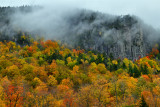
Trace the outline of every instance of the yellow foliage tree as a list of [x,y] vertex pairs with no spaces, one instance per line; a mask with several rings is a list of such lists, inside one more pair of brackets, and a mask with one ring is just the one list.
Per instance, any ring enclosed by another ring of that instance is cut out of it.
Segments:
[[49,75],[47,82],[48,85],[51,86],[56,86],[57,84],[57,80],[55,79],[56,78],[51,75]]
[[105,74],[107,70],[104,64],[103,63],[99,63],[101,64],[98,64],[97,68],[98,70],[101,74]]

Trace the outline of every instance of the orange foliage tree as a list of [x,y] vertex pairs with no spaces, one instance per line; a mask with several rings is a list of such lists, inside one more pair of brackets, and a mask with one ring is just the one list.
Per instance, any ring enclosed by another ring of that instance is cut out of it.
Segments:
[[8,107],[22,107],[23,103],[23,87],[19,86],[16,86],[10,85],[4,88],[5,95],[5,99],[6,105]]

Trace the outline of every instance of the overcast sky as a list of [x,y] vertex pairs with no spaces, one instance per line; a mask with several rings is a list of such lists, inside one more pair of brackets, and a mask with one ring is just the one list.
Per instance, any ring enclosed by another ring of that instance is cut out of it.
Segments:
[[135,15],[139,17],[143,20],[148,24],[154,26],[152,27],[159,28],[160,30],[160,0],[0,0],[0,6],[12,6],[31,5],[50,5],[52,6],[64,8],[65,6],[83,8],[89,9],[102,12],[111,14],[116,15],[127,15],[125,14]]

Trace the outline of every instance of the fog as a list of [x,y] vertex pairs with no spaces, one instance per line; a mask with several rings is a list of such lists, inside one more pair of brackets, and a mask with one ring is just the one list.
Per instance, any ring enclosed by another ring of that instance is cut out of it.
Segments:
[[65,9],[70,7],[77,8],[83,8],[101,12],[116,15],[124,15],[128,14],[135,15],[139,17],[147,23],[155,28],[160,28],[160,24],[156,22],[159,22],[160,16],[159,12],[160,10],[160,5],[159,7],[160,1],[158,0],[0,0],[0,5],[3,6],[13,6],[32,5],[36,5],[49,6],[61,9]]

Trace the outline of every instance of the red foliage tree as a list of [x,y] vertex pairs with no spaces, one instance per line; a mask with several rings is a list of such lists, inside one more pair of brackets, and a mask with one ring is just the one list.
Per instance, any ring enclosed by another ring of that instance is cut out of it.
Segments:
[[15,87],[17,86],[10,85],[9,86],[4,88],[5,95],[5,99],[6,105],[8,107],[21,107],[23,103],[23,95],[22,97],[23,91],[23,87],[19,86]]

